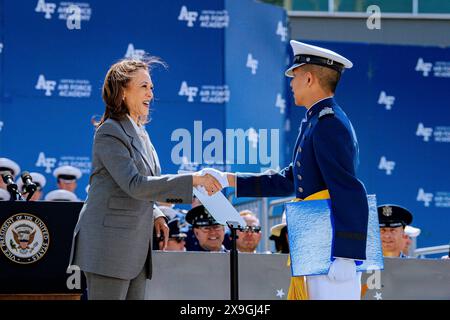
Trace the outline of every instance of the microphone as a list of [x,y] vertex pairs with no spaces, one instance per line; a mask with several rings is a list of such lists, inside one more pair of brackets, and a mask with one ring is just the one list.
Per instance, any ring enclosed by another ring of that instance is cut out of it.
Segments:
[[24,185],[24,189],[26,190],[26,194],[27,193],[33,194],[37,189],[37,186],[34,182],[33,184],[32,178],[28,171],[24,171],[21,176],[22,181]]
[[14,180],[12,175],[8,173],[3,173],[2,176],[3,181],[7,186],[7,190],[11,193],[17,194],[18,192],[18,188],[17,184],[14,183]]

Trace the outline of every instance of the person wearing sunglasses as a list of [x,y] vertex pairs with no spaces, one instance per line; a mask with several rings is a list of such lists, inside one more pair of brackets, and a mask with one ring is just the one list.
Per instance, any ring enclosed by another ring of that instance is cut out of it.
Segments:
[[261,228],[259,220],[254,213],[249,210],[244,210],[239,213],[246,223],[246,227],[241,231],[237,231],[238,237],[236,242],[237,248],[239,252],[256,253],[256,250],[261,239]]

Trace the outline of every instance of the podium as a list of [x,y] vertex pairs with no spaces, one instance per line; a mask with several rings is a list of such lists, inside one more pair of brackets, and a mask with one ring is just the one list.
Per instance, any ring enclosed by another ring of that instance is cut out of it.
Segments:
[[85,288],[85,282],[82,271],[78,273],[80,285],[68,285],[68,279],[77,272],[67,273],[73,233],[83,202],[58,202],[38,201],[34,202],[16,201],[0,201],[0,300],[21,300],[25,299],[40,300],[79,300]]

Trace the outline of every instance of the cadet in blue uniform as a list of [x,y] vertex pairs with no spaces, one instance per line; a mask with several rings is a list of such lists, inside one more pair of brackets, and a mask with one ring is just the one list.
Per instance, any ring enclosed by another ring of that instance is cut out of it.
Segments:
[[[317,192],[328,189],[331,199],[333,231],[331,266],[328,276],[313,276],[308,278],[309,295],[311,299],[359,299],[360,287],[357,282],[361,275],[356,273],[357,260],[365,260],[368,217],[368,205],[366,191],[363,183],[355,177],[358,161],[358,143],[353,127],[346,115],[334,98],[335,89],[345,68],[351,68],[352,64],[348,59],[330,50],[295,41],[290,41],[294,56],[293,64],[286,72],[286,76],[292,77],[291,86],[297,106],[304,106],[307,110],[300,126],[300,132],[298,136],[290,165],[279,172],[272,170],[259,174],[234,174],[214,173],[223,186],[236,186],[236,196],[241,197],[257,197],[288,196],[294,193],[297,198],[303,199]],[[204,169],[205,173],[213,173],[212,169]],[[316,279],[320,282],[317,286]]]
[[386,204],[378,206],[378,214],[380,229],[380,235],[382,243],[383,256],[389,257],[408,258],[403,252],[404,245],[405,227],[411,224],[413,217],[410,211],[403,207],[391,204]]

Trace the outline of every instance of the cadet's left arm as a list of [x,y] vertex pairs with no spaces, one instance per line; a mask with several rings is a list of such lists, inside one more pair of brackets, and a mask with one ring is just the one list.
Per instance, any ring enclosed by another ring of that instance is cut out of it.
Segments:
[[331,201],[333,232],[332,256],[337,257],[361,260],[366,260],[366,244],[368,217],[368,205],[365,187],[356,177],[354,162],[357,152],[354,140],[349,129],[339,120],[334,117],[320,118],[314,130],[313,137],[314,152],[324,181],[330,194]]

